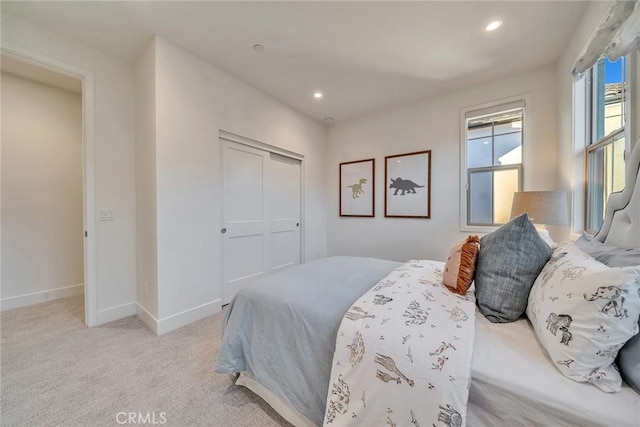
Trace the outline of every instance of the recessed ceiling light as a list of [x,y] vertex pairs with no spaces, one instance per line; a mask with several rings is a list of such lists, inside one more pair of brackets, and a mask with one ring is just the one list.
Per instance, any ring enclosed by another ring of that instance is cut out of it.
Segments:
[[312,95],[317,99],[321,99],[323,96],[323,94],[321,92],[317,91]]
[[334,118],[332,117],[325,117],[323,120],[325,124],[329,125],[334,123]]
[[258,52],[262,52],[264,49],[264,47],[260,44],[255,44],[253,47],[254,50]]
[[493,31],[500,27],[502,25],[502,21],[498,20],[497,20],[490,23],[486,26],[486,31]]

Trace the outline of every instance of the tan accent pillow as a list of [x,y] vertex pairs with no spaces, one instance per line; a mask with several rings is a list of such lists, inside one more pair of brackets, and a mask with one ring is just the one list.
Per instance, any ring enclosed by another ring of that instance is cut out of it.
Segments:
[[480,240],[478,236],[469,236],[466,240],[453,247],[446,262],[443,275],[443,281],[446,287],[453,292],[461,295],[465,295],[474,278],[477,257],[479,250],[479,244]]

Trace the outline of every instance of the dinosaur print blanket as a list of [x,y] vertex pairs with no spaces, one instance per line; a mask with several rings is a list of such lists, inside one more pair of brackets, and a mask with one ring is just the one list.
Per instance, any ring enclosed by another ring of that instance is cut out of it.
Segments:
[[466,425],[466,408],[471,376],[471,361],[474,333],[475,295],[460,296],[448,291],[441,282],[444,263],[421,260],[407,262],[392,272],[356,301],[344,316],[338,332],[328,393],[324,426],[349,426],[376,425],[428,427],[435,426],[459,427]]

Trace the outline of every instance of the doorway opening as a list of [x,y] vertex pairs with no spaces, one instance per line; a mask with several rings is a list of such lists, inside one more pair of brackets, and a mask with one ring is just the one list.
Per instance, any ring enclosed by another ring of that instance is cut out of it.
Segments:
[[12,51],[3,46],[1,59],[2,81],[2,153],[1,157],[0,270],[0,301],[2,310],[17,308],[65,298],[65,306],[87,326],[95,326],[95,273],[91,256],[96,252],[93,222],[93,158],[92,106],[86,103],[92,98],[93,84],[91,74],[23,51]]

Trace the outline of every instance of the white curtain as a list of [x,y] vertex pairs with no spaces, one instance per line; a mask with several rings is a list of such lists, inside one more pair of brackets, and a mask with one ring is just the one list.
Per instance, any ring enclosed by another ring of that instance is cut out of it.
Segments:
[[612,4],[571,69],[571,73],[577,77],[589,69],[601,58],[605,56],[610,60],[614,61],[640,46],[640,2],[633,1],[618,1]]

